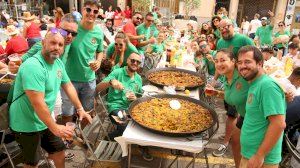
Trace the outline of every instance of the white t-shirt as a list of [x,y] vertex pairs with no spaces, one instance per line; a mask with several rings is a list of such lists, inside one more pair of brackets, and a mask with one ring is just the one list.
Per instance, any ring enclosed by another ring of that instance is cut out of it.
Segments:
[[251,27],[251,31],[250,29],[249,34],[254,33],[255,33],[258,27],[262,26],[261,21],[257,19],[253,19],[253,21],[252,19],[250,23]]

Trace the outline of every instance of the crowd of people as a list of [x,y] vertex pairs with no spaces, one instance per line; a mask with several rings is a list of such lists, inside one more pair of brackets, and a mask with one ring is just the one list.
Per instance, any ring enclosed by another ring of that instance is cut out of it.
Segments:
[[[146,64],[145,60],[153,55],[161,55],[165,66],[175,66],[190,63],[202,74],[207,78],[207,88],[216,90],[216,95],[206,95],[223,98],[227,116],[225,134],[219,148],[212,152],[215,157],[223,156],[231,143],[236,168],[278,167],[281,161],[283,132],[286,126],[299,121],[300,115],[298,111],[300,98],[299,86],[300,73],[299,36],[290,34],[283,21],[278,22],[278,32],[272,33],[275,24],[273,12],[269,11],[267,16],[260,18],[259,14],[255,14],[254,19],[249,23],[245,17],[240,29],[233,20],[228,18],[228,13],[225,8],[221,8],[209,22],[204,22],[198,28],[189,23],[185,30],[178,30],[175,26],[163,24],[160,19],[162,15],[157,7],[146,14],[139,12],[132,12],[128,5],[123,12],[118,6],[114,12],[111,5],[105,13],[97,1],[85,1],[81,13],[74,10],[66,15],[58,6],[53,12],[54,18],[45,17],[40,20],[29,12],[23,14],[24,25],[19,29],[19,24],[12,21],[5,24],[6,32],[10,37],[4,49],[0,47],[0,53],[8,55],[1,60],[0,68],[17,74],[12,91],[12,103],[10,107],[10,127],[22,150],[23,160],[25,167],[36,166],[39,160],[38,150],[40,146],[48,152],[56,167],[64,167],[64,160],[73,157],[72,153],[65,153],[66,143],[62,140],[73,136],[74,130],[64,125],[69,122],[74,122],[74,116],[78,115],[80,121],[85,118],[91,123],[92,119],[88,112],[94,109],[94,97],[96,93],[108,90],[108,113],[112,122],[117,129],[109,134],[110,139],[121,136],[127,126],[117,120],[120,111],[127,111],[130,104],[142,94],[143,68]],[[173,56],[179,51],[195,58],[186,62]],[[114,39],[109,40],[104,29],[96,24],[96,19],[106,19],[102,23]],[[153,158],[149,153],[148,148],[142,147],[142,157],[150,162]],[[18,55],[22,63],[21,65],[9,59],[14,54]],[[62,125],[55,122],[58,115],[62,116]],[[45,35],[41,34],[42,28],[46,31]],[[43,15],[48,15],[49,11],[45,10]],[[115,27],[121,27],[118,32]]]

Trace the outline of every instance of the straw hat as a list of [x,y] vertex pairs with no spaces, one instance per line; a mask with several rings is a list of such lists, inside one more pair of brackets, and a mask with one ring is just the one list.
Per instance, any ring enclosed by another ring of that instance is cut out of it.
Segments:
[[6,30],[6,34],[10,36],[14,35],[19,33],[19,31],[14,25],[10,25],[8,26],[7,26]]
[[29,12],[23,12],[23,16],[22,19],[26,21],[29,21],[34,19],[37,17],[35,15],[31,15],[31,13]]

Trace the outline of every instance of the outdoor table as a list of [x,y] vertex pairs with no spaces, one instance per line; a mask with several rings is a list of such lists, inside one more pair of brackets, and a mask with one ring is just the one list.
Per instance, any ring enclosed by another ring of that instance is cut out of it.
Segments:
[[[195,158],[200,152],[204,151],[205,153],[207,168],[208,164],[207,157],[205,147],[208,141],[201,138],[193,138],[190,140],[187,139],[187,137],[174,137],[157,134],[150,131],[140,126],[136,123],[132,121],[130,121],[125,130],[122,136],[114,138],[121,146],[123,152],[121,156],[128,156],[128,168],[132,167],[131,166],[131,144],[135,144],[143,146],[153,146],[171,149],[181,150],[184,151],[194,153],[193,158],[187,165],[187,167],[195,163]],[[190,91],[190,97],[199,100],[199,89],[195,89]],[[181,67],[177,67],[188,70],[196,71],[196,68],[191,64],[186,63]],[[175,158],[169,166],[169,167],[177,160],[179,156],[176,156]],[[186,55],[186,60],[190,59]],[[163,61],[165,60],[160,60]]]

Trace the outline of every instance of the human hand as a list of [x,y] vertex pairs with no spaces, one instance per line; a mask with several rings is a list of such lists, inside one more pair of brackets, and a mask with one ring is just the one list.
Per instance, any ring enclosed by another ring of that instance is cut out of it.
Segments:
[[269,9],[268,13],[270,17],[274,17],[274,13],[270,10]]
[[66,138],[73,137],[74,133],[74,131],[71,127],[63,126],[65,125],[60,125],[56,124],[53,128],[49,128],[52,133],[56,136],[62,138]]
[[119,90],[123,90],[124,88],[123,84],[117,80],[115,79],[114,78],[111,82],[111,85],[114,89]]
[[207,53],[206,57],[210,62],[214,62],[212,55],[208,54]]
[[100,68],[101,62],[100,60],[95,60],[94,62],[90,63],[90,68],[94,71],[96,71]]
[[264,157],[262,157],[258,155],[253,155],[249,160],[247,166],[247,168],[261,168],[263,165],[264,161]]
[[89,115],[91,114],[89,114],[83,109],[78,111],[77,110],[78,117],[79,115],[79,120],[82,121],[84,119],[86,119],[91,125],[92,121],[92,117]]
[[150,45],[151,44],[154,44],[156,41],[157,40],[153,37],[152,36],[149,40]]
[[9,61],[8,66],[9,71],[14,74],[16,74],[18,71],[20,66],[15,63],[11,61]]
[[135,96],[134,92],[130,91],[132,92],[128,93],[128,95],[126,95],[126,96],[129,101],[133,101],[137,99],[136,94]]

